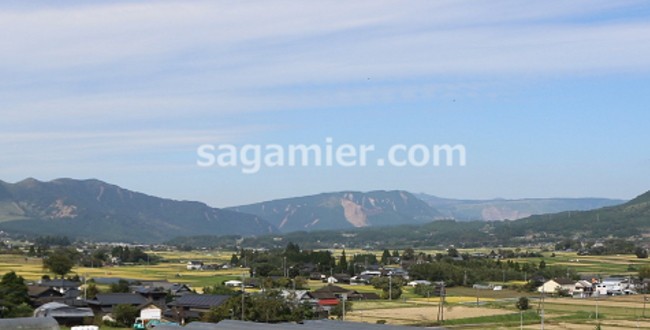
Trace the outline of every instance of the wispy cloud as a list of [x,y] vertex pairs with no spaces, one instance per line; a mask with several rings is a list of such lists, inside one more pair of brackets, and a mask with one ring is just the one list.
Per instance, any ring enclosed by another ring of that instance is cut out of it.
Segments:
[[112,161],[126,159],[144,163],[171,150],[192,151],[198,143],[232,140],[285,125],[282,118],[269,124],[267,112],[288,113],[316,111],[324,107],[352,107],[428,100],[456,94],[491,93],[494,85],[515,81],[508,86],[517,86],[532,78],[556,78],[617,73],[647,74],[650,69],[650,23],[644,15],[633,15],[648,5],[642,1],[424,1],[333,1],[303,2],[283,1],[237,1],[79,2],[39,4],[20,2],[0,5],[0,156],[5,170],[20,171],[21,164],[48,163],[54,167],[108,156]]

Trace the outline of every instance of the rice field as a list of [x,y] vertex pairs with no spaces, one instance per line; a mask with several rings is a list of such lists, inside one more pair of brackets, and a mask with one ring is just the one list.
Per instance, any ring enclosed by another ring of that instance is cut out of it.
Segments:
[[[506,289],[501,291],[483,290],[461,287],[448,288],[445,307],[445,327],[452,329],[478,328],[485,329],[510,329],[519,328],[519,320],[523,320],[523,329],[538,329],[540,320],[537,311],[541,308],[537,294]],[[594,299],[546,298],[544,304],[546,329],[594,329],[598,322],[602,323],[604,329],[650,328],[650,318],[646,319],[644,315],[650,316],[650,311],[643,311],[643,295],[635,295]],[[114,277],[158,280],[185,283],[200,292],[203,287],[219,284],[226,280],[248,275],[248,269],[223,269],[211,271],[195,271],[186,269],[187,260],[200,260],[208,264],[224,263],[229,260],[232,252],[210,251],[195,252],[153,252],[165,261],[154,265],[132,265],[98,268],[74,267],[69,275],[91,277]],[[390,324],[435,325],[439,302],[439,297],[422,298],[413,293],[413,288],[404,287],[402,298],[389,301],[353,301],[353,310],[348,316],[348,320],[373,323],[380,321]],[[539,263],[542,259],[549,265],[570,267],[580,273],[597,275],[624,274],[634,275],[639,266],[650,265],[648,259],[638,259],[632,255],[608,256],[578,256],[574,253],[556,252],[555,258],[546,253],[543,258],[516,259],[515,261]],[[35,281],[45,274],[52,276],[43,268],[41,259],[14,255],[0,255],[0,274],[13,271],[30,281]],[[529,296],[531,309],[524,317],[515,307],[515,300],[522,296]],[[371,286],[359,285],[340,285],[361,292],[379,292]],[[327,284],[318,281],[308,281],[308,287],[313,290]],[[599,308],[598,321],[595,314]],[[351,251],[346,251],[346,255],[352,255]],[[102,330],[116,330],[103,327]],[[375,251],[379,256],[382,251]]]

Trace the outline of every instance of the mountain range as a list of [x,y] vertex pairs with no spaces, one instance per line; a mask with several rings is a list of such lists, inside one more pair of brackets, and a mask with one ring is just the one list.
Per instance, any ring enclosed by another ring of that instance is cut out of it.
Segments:
[[127,241],[151,243],[158,242],[178,236],[195,235],[206,233],[218,234],[257,235],[277,232],[277,228],[259,217],[211,207],[203,203],[165,199],[131,191],[97,180],[83,180],[59,179],[48,182],[43,182],[33,179],[27,179],[14,184],[10,184],[0,181],[0,230],[14,233],[30,235],[63,235],[73,238],[80,238],[98,241]]
[[613,238],[645,240],[650,236],[650,191],[623,204],[586,211],[566,211],[552,214],[536,215],[524,219],[499,221],[468,221],[440,220],[422,224],[410,224],[387,227],[370,227],[341,230],[305,231],[246,238],[242,241],[236,241],[231,237],[216,237],[202,236],[178,238],[168,243],[176,246],[215,247],[230,247],[235,246],[281,248],[292,242],[308,249],[326,249],[336,246],[349,248],[384,249],[388,247],[397,249],[425,247],[445,248],[451,245],[464,248],[506,246],[526,246],[539,243],[556,243],[560,241],[603,242]]
[[149,243],[159,242],[179,236],[212,235],[216,236],[231,235],[254,236],[302,231],[332,230],[403,225],[418,225],[441,219],[478,220],[491,220],[531,214],[585,209],[617,204],[623,201],[600,199],[563,199],[491,200],[479,201],[446,199],[423,194],[417,195],[401,190],[364,192],[346,191],[282,199],[221,209],[211,207],[199,202],[170,200],[132,191],[98,180],[60,179],[44,182],[30,178],[13,184],[0,181],[0,230],[11,233],[29,235],[64,235],[71,238],[98,241],[124,241]]
[[350,191],[320,194],[316,195],[283,199],[229,208],[234,211],[253,214],[267,220],[284,232],[304,230],[315,230],[338,229],[357,227],[382,226],[403,224],[424,223],[443,218],[442,214],[409,192],[408,191],[383,191],[359,192]]

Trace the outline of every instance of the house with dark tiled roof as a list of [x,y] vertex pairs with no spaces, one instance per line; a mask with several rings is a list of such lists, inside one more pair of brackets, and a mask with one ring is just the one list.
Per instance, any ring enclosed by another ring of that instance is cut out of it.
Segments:
[[166,303],[166,299],[168,291],[167,291],[160,287],[138,286],[131,286],[130,289],[131,293],[141,294],[148,301],[152,302],[157,305],[163,307]]
[[63,294],[56,290],[50,287],[41,286],[37,285],[28,285],[28,294],[32,302],[32,306],[37,307],[50,302],[63,300]]
[[80,282],[63,279],[54,279],[52,280],[42,280],[38,282],[38,285],[44,287],[48,287],[58,291],[63,294],[72,289],[78,290],[82,287]]
[[141,281],[138,287],[159,288],[166,292],[168,292],[173,296],[179,296],[190,293],[194,293],[191,287],[185,284],[179,283],[173,283],[166,281]]
[[118,305],[129,305],[137,307],[138,306],[144,305],[148,302],[146,298],[139,294],[129,293],[107,293],[103,294],[97,294],[95,298],[87,301],[88,305],[96,315],[107,315],[112,313],[114,307]]
[[203,313],[207,312],[212,308],[217,307],[225,303],[232,296],[225,295],[193,294],[187,294],[179,297],[169,304],[170,310],[165,313],[165,316],[178,321],[183,324],[184,323],[191,319],[199,319]]

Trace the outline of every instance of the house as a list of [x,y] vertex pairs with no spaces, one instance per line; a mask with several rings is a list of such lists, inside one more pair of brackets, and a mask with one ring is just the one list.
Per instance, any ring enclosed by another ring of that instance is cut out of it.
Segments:
[[359,276],[354,276],[350,279],[350,283],[353,284],[366,284],[366,285],[371,283],[371,280],[376,276],[366,275],[357,275]]
[[74,307],[58,302],[49,302],[35,309],[34,316],[39,318],[50,317],[54,318],[58,324],[68,326],[85,324],[91,322],[94,316],[93,312],[90,308],[84,307]]
[[143,305],[141,305],[138,307],[140,311],[139,315],[141,319],[146,321],[151,320],[160,320],[162,319],[163,311],[161,307],[152,302],[148,302]]
[[168,292],[164,290],[164,289],[160,287],[140,286],[131,286],[130,289],[131,293],[139,294],[139,295],[143,296],[146,300],[151,302],[159,306],[165,306]]
[[53,288],[35,285],[28,285],[28,294],[33,306],[37,307],[50,302],[55,301],[59,301],[63,300],[63,294]]
[[346,296],[348,300],[359,300],[376,299],[380,298],[376,294],[368,293],[361,293],[357,291],[353,290],[346,289],[339,286],[333,285],[327,285],[315,290],[310,292],[310,295],[316,299],[321,300],[340,299],[344,296]]
[[311,298],[315,305],[314,310],[318,313],[323,313],[326,318],[333,307],[338,305],[340,302],[339,298],[334,293],[328,292],[308,292],[306,295]]
[[111,314],[114,307],[118,305],[144,306],[148,302],[146,298],[139,294],[129,293],[107,293],[103,294],[97,294],[95,298],[87,301],[88,305],[93,311],[95,315],[102,316]]
[[377,277],[382,275],[382,272],[378,270],[365,270],[358,275],[361,276],[368,276]]
[[81,283],[76,281],[67,280],[62,278],[63,279],[45,280],[40,280],[38,283],[39,286],[51,288],[61,293],[61,294],[65,294],[68,290],[74,289],[79,290],[81,289]]
[[202,261],[201,261],[192,260],[187,262],[187,270],[200,270],[202,269],[204,264],[203,263]]
[[596,290],[599,295],[620,295],[624,293],[624,290],[628,290],[633,289],[632,285],[627,278],[621,277],[609,277],[604,279],[600,284],[596,284]]
[[343,283],[350,284],[351,278],[348,274],[334,274],[323,281],[326,282],[330,284],[339,283]]
[[218,307],[232,297],[228,295],[189,294],[184,295],[179,297],[168,305],[171,309],[165,312],[165,316],[175,320],[183,324],[192,319],[199,319],[203,313],[208,312],[211,308]]
[[327,277],[323,282],[327,283],[331,285],[332,284],[338,283],[338,280],[333,276],[329,276],[331,277]]
[[386,276],[401,277],[406,280],[410,279],[409,278],[409,273],[405,270],[402,268],[385,268],[382,275]]
[[222,268],[222,265],[220,264],[204,264],[201,268],[201,270],[217,270]]
[[572,280],[564,278],[558,278],[546,281],[536,290],[541,293],[554,294],[560,293],[562,291],[566,292],[570,295],[572,295],[575,288],[576,282]]
[[415,287],[419,285],[423,285],[428,286],[432,285],[432,282],[425,280],[413,280],[415,281],[408,282],[407,285],[413,287]]
[[241,287],[243,284],[243,282],[238,280],[229,280],[224,282],[224,285],[230,287]]
[[285,289],[280,292],[280,294],[285,300],[289,300],[297,303],[306,302],[313,303],[314,305],[317,301],[310,294],[308,290],[289,290]]
[[576,298],[586,298],[592,295],[593,291],[593,284],[589,281],[584,280],[580,280],[575,283],[575,287],[572,293],[573,297]]
[[163,291],[168,292],[173,296],[180,296],[189,293],[194,293],[192,289],[188,285],[180,283],[173,283],[166,281],[141,281],[141,286],[145,287],[156,288],[162,289]]

